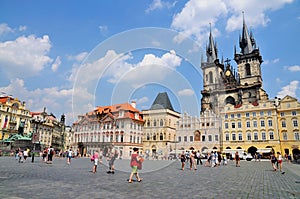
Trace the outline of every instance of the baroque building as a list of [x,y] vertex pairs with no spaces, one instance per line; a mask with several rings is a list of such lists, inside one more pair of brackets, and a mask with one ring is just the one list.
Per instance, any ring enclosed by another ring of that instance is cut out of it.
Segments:
[[170,153],[174,148],[176,140],[176,125],[179,118],[180,114],[173,109],[172,105],[168,96],[166,92],[158,94],[151,107],[147,110],[142,111],[144,122],[145,120],[144,128],[144,132],[143,147],[146,157],[160,158],[158,157],[164,158],[168,157]]
[[127,103],[111,105],[112,106],[101,106],[90,112],[83,115],[78,116],[78,120],[72,125],[73,133],[73,149],[76,150],[78,149],[81,155],[85,156],[92,153],[96,150],[102,150],[104,156],[105,154],[113,148],[119,153],[119,158],[129,159],[134,147],[139,148],[139,152],[143,153],[142,147],[143,127],[144,122],[140,111],[136,109],[136,104],[133,100],[132,104]]
[[30,121],[31,117],[30,112],[26,107],[26,103],[25,102],[21,102],[18,98],[14,98],[10,96],[1,96],[0,99],[0,132],[1,130],[0,136],[1,140],[3,140],[12,136],[16,134],[25,135],[29,134],[30,128]]

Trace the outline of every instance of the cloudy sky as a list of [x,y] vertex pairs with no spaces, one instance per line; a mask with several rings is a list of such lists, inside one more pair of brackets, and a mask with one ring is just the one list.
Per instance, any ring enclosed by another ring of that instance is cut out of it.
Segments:
[[[238,46],[238,40],[242,29],[243,11],[247,26],[253,33],[264,61],[262,65],[264,88],[271,98],[289,95],[300,99],[299,83],[300,79],[299,47],[300,41],[300,0],[254,0],[250,1],[232,0],[191,0],[187,1],[147,0],[78,1],[67,0],[30,1],[1,0],[0,5],[0,89],[1,95],[11,95],[27,102],[27,107],[32,111],[40,111],[44,108],[58,116],[65,113],[69,126],[76,120],[77,115],[90,111],[97,106],[136,101],[138,110],[149,109],[158,93],[167,91],[176,111],[199,115],[202,84],[202,73],[200,69],[201,57],[205,56],[205,47],[207,43],[210,26],[217,45],[219,58],[233,59],[234,46]],[[235,62],[231,60],[231,65],[236,66]]]

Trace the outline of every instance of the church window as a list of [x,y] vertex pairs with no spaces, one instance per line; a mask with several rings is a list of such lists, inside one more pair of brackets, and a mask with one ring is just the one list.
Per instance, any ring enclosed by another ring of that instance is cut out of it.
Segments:
[[251,72],[250,65],[248,62],[245,66],[246,76],[251,76]]
[[213,76],[212,72],[209,72],[209,83],[213,83]]

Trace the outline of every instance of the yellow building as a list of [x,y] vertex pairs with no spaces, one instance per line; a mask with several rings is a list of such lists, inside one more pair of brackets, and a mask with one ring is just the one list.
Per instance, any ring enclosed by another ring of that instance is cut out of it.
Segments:
[[143,149],[146,154],[146,157],[160,158],[167,157],[170,153],[175,142],[176,138],[176,125],[180,115],[178,112],[174,111],[168,96],[166,92],[162,93],[159,93],[154,102],[149,110],[143,110],[142,112],[145,123],[143,129],[144,134],[143,141]]
[[1,96],[0,99],[0,132],[0,139],[3,140],[17,133],[25,135],[29,133],[30,127],[30,119],[31,117],[30,112],[26,107],[26,103],[22,102],[18,99],[10,96]]
[[284,154],[300,154],[300,134],[299,126],[300,116],[300,103],[294,98],[290,96],[285,96],[282,100],[278,99],[275,100],[278,100],[275,105],[277,106],[277,110],[278,126],[280,138],[280,151]]

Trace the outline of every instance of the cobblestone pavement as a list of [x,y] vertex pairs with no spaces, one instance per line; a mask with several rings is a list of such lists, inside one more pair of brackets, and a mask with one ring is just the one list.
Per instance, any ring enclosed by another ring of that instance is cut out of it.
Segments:
[[105,163],[99,166],[96,174],[91,172],[92,164],[89,159],[85,158],[72,159],[71,165],[66,165],[66,159],[61,159],[55,158],[53,164],[46,164],[41,162],[38,157],[33,164],[30,160],[24,163],[18,163],[13,157],[0,157],[0,198],[7,198],[11,199],[24,198],[98,198],[223,198],[253,198],[257,199],[266,198],[300,198],[300,165],[283,163],[283,168],[286,173],[282,175],[279,171],[273,172],[270,161],[254,162],[241,161],[241,167],[235,167],[234,162],[229,162],[228,166],[222,166],[215,168],[204,167],[199,165],[197,170],[189,170],[187,166],[184,171],[180,170],[180,162],[176,160],[172,161],[145,161],[142,170],[140,174],[143,179],[141,183],[137,182],[129,183],[127,181],[130,171],[129,160],[117,160],[115,164],[117,169],[116,174],[107,174]]

